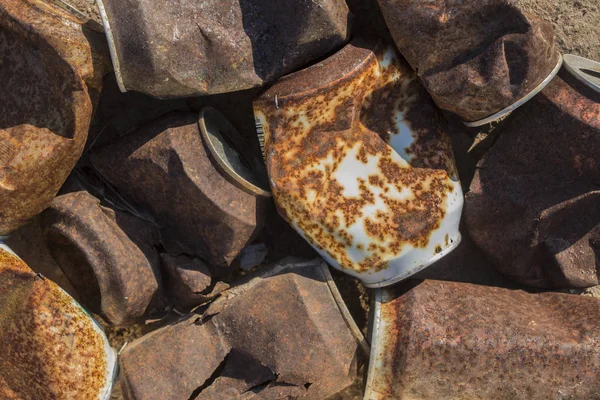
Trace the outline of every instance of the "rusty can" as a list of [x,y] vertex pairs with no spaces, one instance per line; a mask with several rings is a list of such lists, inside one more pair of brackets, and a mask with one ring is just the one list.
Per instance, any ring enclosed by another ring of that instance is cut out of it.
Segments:
[[[500,135],[486,155],[479,163],[466,200],[465,222],[471,237],[502,273],[527,285],[550,288],[586,287],[600,284],[600,188],[598,184],[600,180],[600,93],[580,81],[565,68],[538,96],[513,114],[500,129]],[[571,57],[565,56],[565,65],[569,65]]]
[[377,0],[397,47],[417,74],[439,107],[457,114],[470,126],[480,126],[501,118],[526,102],[542,90],[559,71],[562,59],[556,45],[552,24],[522,11],[514,0],[487,0],[483,1],[445,0]]
[[[102,176],[129,200],[148,211],[164,232],[163,239],[170,241],[163,243],[169,252],[175,254],[185,253],[200,256],[212,266],[229,265],[258,232],[262,225],[266,208],[271,199],[263,163],[249,151],[249,147],[230,123],[217,110],[207,107],[201,111],[200,116],[190,113],[172,113],[101,149],[91,155],[92,164]],[[177,246],[185,251],[170,251]]]
[[117,354],[110,346],[102,329],[81,307],[78,303],[59,287],[48,279],[33,271],[4,245],[0,242],[0,398],[7,399],[108,400],[117,374]]
[[187,0],[174,3],[166,0],[148,2],[140,0],[99,0],[98,4],[109,43],[115,72],[120,89],[137,91],[161,98],[184,97],[223,93],[254,88],[299,68],[341,46],[349,37],[349,12],[344,0],[286,0],[275,3],[262,0],[213,0],[203,1]]
[[461,239],[458,228],[463,204],[463,195],[456,171],[450,140],[445,128],[445,121],[414,74],[392,47],[355,40],[339,52],[316,65],[285,77],[254,101],[254,108],[259,137],[262,141],[272,191],[279,212],[332,266],[360,279],[368,287],[386,286],[406,278],[438,260],[457,246]]
[[376,291],[371,330],[371,353],[364,400],[391,399],[483,399],[494,400],[597,399],[600,393],[600,331],[597,326],[600,315],[600,300],[596,298],[558,293],[530,294],[522,291],[460,283],[425,280]]
[[42,215],[44,236],[48,249],[79,295],[82,301],[89,309],[103,317],[109,324],[121,326],[131,324],[142,319],[151,306],[153,300],[161,295],[160,257],[157,249],[159,242],[158,230],[153,224],[128,213],[101,205],[99,200],[84,190],[57,197]]
[[242,398],[247,399],[326,398],[350,385],[357,376],[358,359],[364,339],[342,302],[337,301],[340,297],[325,263],[319,259],[307,262],[289,259],[263,270],[237,286],[221,294],[204,312],[183,317],[181,321],[154,332],[135,341],[127,346],[120,357],[122,389],[126,400],[162,400],[167,398],[205,400]]
[[84,80],[94,77],[94,66],[92,50],[77,20],[59,8],[40,0],[0,0],[0,52],[3,56],[0,71],[3,81],[0,87],[0,234],[7,234],[25,224],[31,218],[40,213],[49,205],[81,155],[86,139],[92,113],[92,105]]

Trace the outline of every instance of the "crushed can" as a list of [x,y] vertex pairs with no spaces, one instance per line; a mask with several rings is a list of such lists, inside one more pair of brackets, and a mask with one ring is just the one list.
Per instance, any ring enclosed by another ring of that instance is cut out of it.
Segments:
[[59,287],[41,274],[37,274],[0,242],[0,398],[7,399],[108,400],[117,374],[117,354],[111,347],[102,329],[81,307],[78,303]]
[[483,1],[443,0],[422,1],[418,0],[378,0],[382,12],[395,43],[439,107],[459,115],[468,126],[479,126],[498,120],[526,102],[538,93],[549,83],[559,70],[562,60],[557,48],[552,24],[535,16],[522,11],[515,0],[487,0]]
[[86,191],[78,191],[56,197],[47,210],[42,215],[42,226],[47,247],[55,260],[80,296],[84,305],[113,325],[124,326],[139,322],[151,308],[153,301],[160,301],[161,291],[160,259],[157,249],[159,242],[158,230],[153,224],[128,213],[111,208],[100,204],[100,200]]
[[[513,114],[500,129],[500,135],[486,155],[479,163],[466,200],[465,222],[470,235],[501,273],[524,284],[547,288],[576,288],[600,285],[600,188],[598,184],[600,180],[600,92],[583,83],[566,68],[534,99]],[[570,57],[565,56],[565,66],[570,65]]]
[[368,287],[386,286],[406,278],[431,264],[453,250],[462,240],[458,229],[463,203],[462,191],[455,167],[451,144],[445,126],[445,121],[414,74],[391,46],[355,39],[341,51],[317,64],[283,78],[254,101],[254,109],[259,137],[262,143],[273,196],[279,212],[331,265],[359,279]]
[[275,3],[261,0],[157,1],[127,0],[99,0],[98,4],[109,44],[117,81],[122,91],[133,90],[161,98],[188,97],[239,91],[259,86],[306,65],[343,45],[349,37],[349,12],[344,0],[285,0]]
[[0,87],[0,235],[6,235],[25,224],[49,205],[81,155],[86,139],[92,113],[92,106],[85,80],[94,76],[94,55],[78,21],[68,13],[46,2],[37,0],[0,0],[0,51],[3,55],[0,71],[3,81]]
[[162,400],[166,398],[205,400],[225,399],[326,398],[350,385],[357,376],[358,358],[362,356],[361,347],[364,339],[341,299],[326,265],[322,260],[304,261],[286,259],[259,272],[222,294],[201,312],[185,316],[178,322],[151,333],[129,344],[120,355],[121,383],[125,400]]
[[102,177],[112,185],[126,198],[148,212],[161,229],[164,245],[169,253],[198,255],[212,266],[229,265],[246,245],[250,243],[262,226],[266,208],[272,200],[262,162],[249,151],[249,147],[233,126],[215,109],[206,107],[199,115],[190,113],[171,113],[107,146],[91,153],[92,164]]
[[561,399],[596,399],[600,391],[600,331],[597,326],[600,315],[600,299],[559,293],[530,294],[523,291],[459,283],[426,280],[415,281],[376,291],[371,328],[371,351],[364,400],[393,399],[486,399],[493,400],[516,399],[530,400]]

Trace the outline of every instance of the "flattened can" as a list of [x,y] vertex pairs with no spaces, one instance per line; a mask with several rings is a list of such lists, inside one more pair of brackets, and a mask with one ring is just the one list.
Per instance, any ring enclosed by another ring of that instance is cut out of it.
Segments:
[[386,286],[406,278],[438,260],[457,246],[461,239],[458,228],[463,204],[463,195],[456,171],[449,137],[446,132],[443,118],[414,74],[392,47],[355,40],[333,56],[311,67],[285,77],[254,101],[254,110],[259,136],[262,142],[272,192],[280,214],[334,267],[360,279],[368,287]]
[[54,283],[33,271],[19,258],[0,242],[0,398],[7,399],[108,400],[117,374],[116,352],[110,346],[101,328],[81,307],[75,300]]

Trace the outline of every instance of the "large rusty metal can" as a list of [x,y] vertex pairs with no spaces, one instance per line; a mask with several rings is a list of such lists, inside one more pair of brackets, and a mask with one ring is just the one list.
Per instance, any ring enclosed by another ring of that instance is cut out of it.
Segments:
[[457,114],[470,126],[479,126],[501,118],[530,99],[547,85],[559,69],[562,60],[557,48],[551,23],[524,12],[518,6],[516,0],[430,0],[377,0],[397,47],[415,71],[439,107]]
[[[183,252],[200,256],[214,266],[229,265],[244,247],[252,240],[262,225],[266,207],[271,200],[265,173],[261,161],[249,152],[249,148],[232,125],[215,108],[202,109],[200,116],[189,113],[172,113],[100,150],[90,156],[94,166],[103,177],[128,199],[148,211],[164,232],[164,236],[185,251],[171,251],[177,255]],[[169,251],[170,243],[164,243]]]
[[65,292],[52,282],[33,271],[21,260],[0,243],[0,398],[7,399],[108,400],[117,372],[116,355],[99,325]]
[[194,399],[199,400],[232,399],[285,399],[292,398],[323,399],[349,386],[356,377],[360,345],[364,340],[344,304],[335,300],[340,298],[327,266],[322,260],[303,262],[284,260],[232,289],[223,293],[201,314],[190,314],[177,323],[158,330],[129,344],[120,357],[122,389],[126,400]]
[[29,219],[43,211],[51,202],[79,158],[86,140],[92,112],[92,106],[84,80],[94,76],[94,66],[92,50],[77,20],[57,7],[40,0],[0,0],[0,51],[2,58],[0,73],[2,80],[0,87],[0,234],[7,234],[25,224]]
[[122,326],[139,321],[149,309],[153,298],[161,295],[160,260],[158,251],[159,239],[158,231],[154,225],[127,213],[100,205],[100,201],[85,190],[58,196],[42,215],[44,235],[48,249],[79,295],[86,307],[103,317],[110,324]]
[[388,285],[410,276],[439,259],[456,247],[461,239],[458,227],[463,203],[462,190],[456,173],[450,140],[446,132],[443,118],[414,74],[391,46],[364,43],[357,39],[339,52],[316,65],[283,78],[253,103],[259,134],[263,140],[265,157],[273,195],[280,214],[333,266],[361,280],[366,286],[376,287]]
[[118,84],[122,91],[133,90],[162,98],[195,96],[231,92],[257,87],[299,68],[341,46],[349,37],[349,12],[344,0],[285,0],[274,3],[262,0],[210,0],[206,1],[186,0],[181,1],[99,0],[98,4],[108,39]]
[[406,291],[406,284],[376,291],[373,311],[370,361],[364,400],[391,399],[478,399],[495,400],[598,399],[600,395],[600,332],[598,325],[600,314],[600,299],[557,293],[530,294],[522,291],[460,283],[436,281],[424,281]]
[[600,94],[573,77],[568,71],[564,70],[533,100],[515,112],[501,129],[501,133],[493,146],[479,164],[466,199],[465,222],[471,237],[503,274],[529,285],[552,288],[586,287],[600,284],[600,153]]

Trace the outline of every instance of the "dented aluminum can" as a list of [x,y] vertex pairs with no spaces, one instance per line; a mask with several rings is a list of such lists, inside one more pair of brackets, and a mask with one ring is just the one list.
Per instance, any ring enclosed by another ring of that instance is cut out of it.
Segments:
[[[97,171],[125,197],[148,212],[164,232],[163,239],[171,242],[163,242],[169,253],[176,254],[186,253],[200,256],[214,266],[229,265],[258,232],[262,225],[266,208],[271,200],[264,166],[261,161],[250,153],[249,148],[234,127],[214,108],[204,108],[199,116],[189,113],[172,113],[101,149],[91,155],[92,162]],[[184,249],[177,251],[170,251],[175,247]]]
[[283,78],[254,102],[254,111],[267,165],[273,195],[280,214],[333,266],[359,279],[368,287],[385,286],[406,278],[438,260],[457,246],[461,239],[458,228],[463,204],[463,195],[456,171],[449,137],[446,132],[443,119],[414,74],[392,47],[354,41],[335,55],[311,67]]
[[294,398],[323,399],[349,386],[357,376],[359,346],[364,340],[344,304],[336,302],[337,290],[325,263],[321,260],[306,262],[285,260],[232,289],[223,293],[201,314],[190,314],[177,323],[158,330],[131,343],[124,350],[120,358],[121,372],[121,386],[126,400],[194,399],[198,400],[231,399],[279,399]]
[[550,288],[588,287],[600,284],[600,186],[600,94],[564,70],[535,98],[516,112],[500,129],[500,135],[485,157],[479,163],[466,200],[467,204],[465,216],[466,227],[474,241],[504,275],[528,285]]
[[7,234],[23,225],[49,205],[81,155],[86,139],[92,113],[92,105],[84,79],[93,78],[94,68],[92,51],[79,23],[70,15],[55,6],[39,0],[0,0],[0,52],[2,56],[0,71],[3,81],[0,87],[0,235]]
[[125,212],[115,210],[101,205],[99,200],[84,190],[58,196],[42,215],[44,236],[48,249],[81,298],[86,307],[103,317],[108,323],[119,326],[128,325],[140,320],[150,308],[154,298],[161,295],[160,258],[157,250],[159,239],[158,231],[154,225]]
[[186,0],[181,1],[99,0],[98,4],[109,43],[118,84],[122,91],[133,90],[161,98],[184,97],[233,92],[260,86],[301,67],[341,46],[349,37],[349,12],[344,0],[286,0],[275,3],[262,0],[210,0],[206,1]]
[[597,399],[600,393],[600,331],[597,326],[600,315],[600,299],[557,293],[530,294],[522,291],[460,283],[436,281],[415,282],[410,289],[405,284],[376,291],[373,311],[370,360],[364,400],[391,399],[483,399],[494,400]]
[[7,399],[108,400],[117,374],[116,352],[111,348],[101,328],[79,305],[76,301],[54,283],[33,271],[19,258],[7,250],[6,246],[0,244],[0,398]]
[[556,45],[552,24],[522,11],[514,0],[484,0],[480,1],[446,0],[377,0],[398,49],[417,73],[421,81],[439,107],[457,114],[470,126],[479,126],[501,118],[523,104],[544,88],[559,70],[562,60]]

